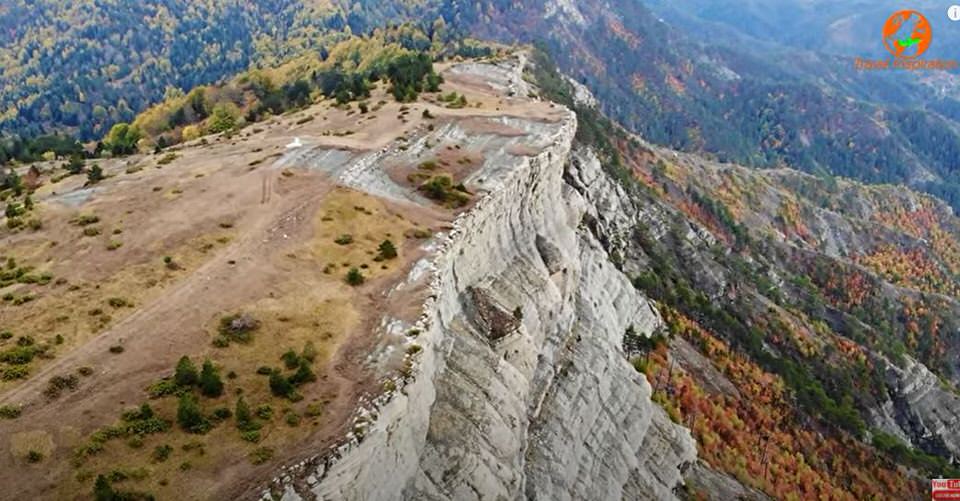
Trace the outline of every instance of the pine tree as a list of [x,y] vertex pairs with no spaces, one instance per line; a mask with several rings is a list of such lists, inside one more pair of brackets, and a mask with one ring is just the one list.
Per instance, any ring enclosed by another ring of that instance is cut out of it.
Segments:
[[249,431],[257,428],[256,424],[254,421],[249,407],[242,396],[238,400],[235,409],[235,416],[238,429],[242,431]]
[[113,489],[106,477],[99,474],[95,482],[93,492],[95,501],[116,501],[119,497]]
[[213,398],[218,397],[222,395],[224,386],[218,372],[208,358],[203,364],[199,382],[200,384],[201,393],[205,396]]
[[396,248],[393,243],[389,240],[384,240],[379,247],[380,256],[384,259],[392,259],[396,258],[398,254]]
[[292,369],[298,366],[300,362],[300,358],[299,357],[294,350],[291,349],[282,355],[282,359],[287,369]]
[[277,372],[271,374],[269,381],[269,385],[272,393],[276,396],[286,397],[293,393],[293,386],[289,380],[281,374]]
[[152,419],[155,414],[152,408],[149,404],[145,403],[141,405],[139,412],[139,419],[144,420]]
[[192,394],[187,393],[182,396],[179,401],[177,413],[177,420],[182,429],[191,433],[204,433],[209,430],[209,423],[203,415],[201,410],[195,398]]
[[195,365],[192,362],[187,356],[183,356],[179,361],[175,370],[174,381],[177,385],[184,387],[192,386],[198,383],[199,379]]
[[87,172],[88,184],[95,184],[104,179],[103,171],[101,167],[96,164]]
[[364,283],[365,278],[358,268],[354,267],[349,270],[346,276],[345,281],[350,285],[354,286],[358,286]]
[[303,361],[300,365],[297,371],[289,380],[290,384],[298,386],[308,382],[312,382],[316,380],[316,376],[311,369],[308,362]]

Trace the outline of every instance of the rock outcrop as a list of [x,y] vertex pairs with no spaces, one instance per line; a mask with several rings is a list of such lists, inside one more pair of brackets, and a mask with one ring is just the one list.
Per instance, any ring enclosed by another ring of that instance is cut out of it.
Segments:
[[933,373],[924,365],[906,356],[901,367],[888,363],[885,370],[888,387],[892,389],[890,399],[879,409],[874,411],[871,416],[876,426],[899,437],[905,442],[927,451],[931,451],[946,457],[960,458],[960,439],[955,432],[960,426],[960,396],[953,392]]
[[[629,233],[636,214],[616,215],[622,194],[589,151],[572,152],[576,118],[570,112],[537,155],[502,158],[474,174],[490,189],[476,206],[457,220],[434,261],[433,297],[425,307],[418,342],[424,347],[412,380],[378,410],[378,417],[358,441],[340,451],[338,459],[299,473],[282,485],[284,499],[546,499],[670,499],[682,481],[682,470],[696,459],[695,443],[687,430],[676,424],[650,399],[651,389],[643,375],[636,372],[623,354],[622,341],[628,326],[647,336],[662,324],[659,315],[614,264],[600,239]],[[499,311],[517,312],[518,327],[495,343],[467,310],[476,290]],[[587,220],[603,219],[605,228],[588,227]],[[564,179],[581,179],[576,189]]]

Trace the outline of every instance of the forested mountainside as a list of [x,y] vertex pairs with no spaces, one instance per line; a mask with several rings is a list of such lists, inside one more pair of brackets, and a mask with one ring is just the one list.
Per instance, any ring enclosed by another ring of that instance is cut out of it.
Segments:
[[554,53],[561,67],[593,90],[607,113],[651,142],[752,166],[786,166],[816,173],[850,177],[872,183],[907,183],[945,199],[960,208],[960,188],[955,161],[960,148],[956,122],[960,108],[948,81],[923,82],[851,72],[848,62],[816,51],[782,49],[776,53],[695,41],[680,29],[657,19],[642,3],[630,1],[568,3],[540,0],[531,2],[428,0],[421,2],[305,3],[301,1],[202,3],[168,0],[137,3],[42,2],[0,6],[4,36],[0,56],[3,117],[1,131],[26,135],[61,130],[78,133],[82,139],[101,138],[115,122],[125,122],[166,95],[223,79],[254,64],[273,64],[306,48],[324,49],[343,27],[362,34],[388,23],[415,21],[432,37],[436,20],[443,19],[440,30],[512,41],[543,43]]
[[[786,169],[758,171],[652,147],[592,117],[572,99],[575,90],[541,74],[551,96],[580,110],[582,141],[608,154],[604,167],[623,184],[635,206],[612,205],[618,209],[585,221],[618,265],[657,305],[665,320],[665,330],[649,339],[627,331],[623,347],[654,388],[653,399],[695,434],[701,459],[745,486],[779,499],[797,495],[835,499],[916,498],[926,488],[925,476],[958,475],[952,459],[960,449],[953,435],[960,406],[960,373],[954,355],[960,347],[960,221],[941,200],[895,187],[872,187],[853,182],[824,179]],[[687,476],[690,498],[729,499],[745,493],[729,492],[702,471]],[[571,184],[584,190],[590,181],[571,179]],[[619,218],[638,222],[625,228]]]
[[269,67],[309,49],[321,50],[344,38],[347,27],[363,31],[408,9],[402,3],[386,2],[364,11],[363,18],[330,2],[304,2],[300,0],[215,1],[157,0],[142,2],[64,1],[51,0],[29,1],[15,0],[0,6],[0,132],[30,136],[46,131],[68,131],[85,140],[102,137],[116,122],[129,122],[138,113],[178,89],[187,90],[231,76],[254,65]]
[[[740,2],[732,0],[652,0],[646,3],[658,14],[668,21],[679,25],[693,36],[715,33],[731,36],[739,34],[744,43],[769,43],[829,54],[878,58],[886,57],[888,53],[879,41],[879,27],[896,11],[907,8],[923,13],[929,20],[937,38],[926,53],[926,57],[949,59],[955,56],[953,49],[960,40],[960,34],[951,27],[952,22],[946,14],[947,5],[935,0],[916,0],[907,4],[894,0],[855,0],[840,2],[825,0],[752,0]],[[717,31],[720,26],[727,29]]]

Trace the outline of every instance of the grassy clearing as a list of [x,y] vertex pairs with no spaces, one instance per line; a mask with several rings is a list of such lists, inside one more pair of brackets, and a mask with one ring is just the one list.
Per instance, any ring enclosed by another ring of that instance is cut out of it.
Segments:
[[[170,252],[176,259],[178,267],[174,270],[164,264],[160,255],[146,263],[129,266],[103,280],[75,282],[66,276],[45,285],[37,283],[10,293],[12,304],[25,297],[33,298],[14,307],[3,306],[5,310],[0,325],[0,331],[10,331],[16,336],[33,336],[38,344],[48,344],[52,347],[41,357],[34,358],[24,369],[26,376],[38,370],[43,361],[82,345],[96,335],[135,311],[130,305],[141,305],[160,295],[167,286],[171,285],[207,260],[214,248],[224,245],[226,234],[218,233],[191,240]],[[0,391],[15,384],[23,378],[0,378]]]
[[[194,391],[202,413],[210,419],[212,429],[204,434],[187,433],[176,424],[178,399],[175,392],[160,398],[148,399],[145,391],[143,400],[149,403],[158,417],[172,424],[166,431],[142,435],[133,441],[122,437],[105,442],[102,450],[77,462],[73,481],[69,483],[74,492],[89,492],[97,475],[118,471],[143,470],[146,474],[137,478],[129,477],[123,480],[122,488],[154,493],[159,499],[175,498],[185,484],[199,488],[216,486],[218,468],[242,458],[252,463],[270,460],[268,450],[278,452],[289,449],[308,432],[323,423],[323,407],[333,394],[325,381],[324,373],[331,357],[349,333],[359,325],[360,317],[347,295],[315,293],[315,288],[305,284],[303,288],[277,298],[268,298],[244,308],[243,312],[256,319],[260,324],[245,344],[233,343],[227,348],[209,348],[206,356],[213,360],[223,381],[223,394],[212,399]],[[298,360],[308,354],[318,379],[301,384],[296,390],[303,399],[296,402],[284,397],[271,395],[268,375],[258,374],[259,366],[277,370],[288,376],[293,375],[291,350]],[[225,409],[234,411],[241,394],[257,424],[256,429],[240,430],[235,415],[218,420],[213,417]],[[220,317],[210,320],[207,328],[212,338],[219,333]],[[80,444],[88,444],[91,437],[85,437]],[[192,356],[198,368],[200,356]],[[304,349],[309,341],[313,346],[308,350]],[[171,363],[170,374],[175,372]]]
[[319,260],[326,268],[327,274],[345,284],[346,274],[353,268],[357,268],[367,281],[381,277],[395,270],[398,265],[391,260],[377,259],[380,254],[380,246],[387,239],[397,244],[398,252],[402,262],[402,244],[404,235],[415,229],[412,223],[392,213],[376,198],[347,189],[336,189],[325,200],[316,223],[316,234],[312,248],[314,259]]

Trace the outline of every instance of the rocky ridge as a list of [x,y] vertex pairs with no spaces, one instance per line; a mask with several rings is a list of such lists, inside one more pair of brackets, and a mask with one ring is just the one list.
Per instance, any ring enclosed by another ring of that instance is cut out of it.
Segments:
[[[565,120],[540,142],[548,145],[536,155],[499,157],[471,175],[490,189],[474,208],[457,219],[433,260],[432,299],[425,304],[417,341],[423,347],[413,378],[377,411],[372,424],[336,453],[337,460],[313,460],[280,476],[271,489],[286,499],[582,499],[586,498],[667,499],[681,483],[682,470],[696,459],[696,448],[688,431],[677,425],[650,399],[651,387],[625,358],[621,345],[628,326],[648,336],[662,324],[659,314],[611,261],[598,233],[628,232],[634,218],[621,213],[622,188],[604,174],[596,157],[589,150],[574,150],[575,115],[567,111]],[[496,343],[465,314],[472,288],[479,288],[505,311],[516,311],[520,328]],[[604,220],[603,229],[587,222]]]

